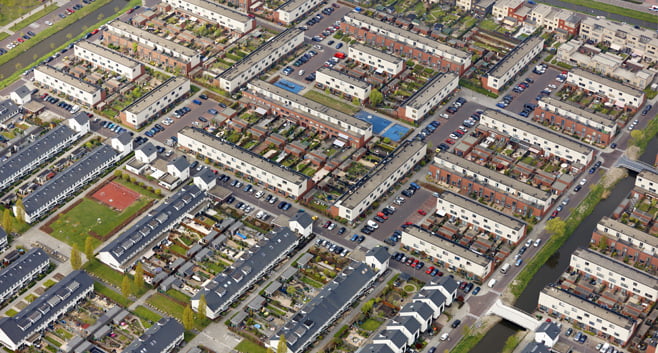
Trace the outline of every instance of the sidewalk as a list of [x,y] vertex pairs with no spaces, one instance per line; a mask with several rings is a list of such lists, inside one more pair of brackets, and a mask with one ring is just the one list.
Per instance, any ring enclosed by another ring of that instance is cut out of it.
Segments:
[[29,12],[21,16],[20,17],[4,26],[0,27],[0,32],[5,32],[9,34],[9,35],[13,35],[15,32],[10,29],[13,25],[44,9],[44,7],[52,4],[56,4],[61,7],[69,2],[68,0],[58,0],[51,2],[45,2]]

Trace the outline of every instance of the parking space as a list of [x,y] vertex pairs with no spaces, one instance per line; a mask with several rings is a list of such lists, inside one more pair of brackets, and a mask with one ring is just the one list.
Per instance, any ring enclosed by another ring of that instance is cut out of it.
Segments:
[[556,76],[561,72],[548,66],[544,74],[537,74],[530,71],[527,74],[523,75],[521,80],[518,80],[519,83],[527,78],[529,78],[534,81],[528,85],[530,86],[520,93],[513,92],[510,88],[505,95],[500,96],[510,95],[514,98],[509,105],[505,108],[516,116],[524,109],[524,104],[530,103],[532,104],[536,104],[536,97],[539,96],[541,91],[548,88],[552,91],[558,91],[554,88],[549,88],[549,85],[554,85],[557,89],[562,84],[556,80]]

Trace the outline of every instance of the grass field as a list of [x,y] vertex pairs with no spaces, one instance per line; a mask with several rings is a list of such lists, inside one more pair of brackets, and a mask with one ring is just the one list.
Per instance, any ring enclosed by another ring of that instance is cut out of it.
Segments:
[[329,107],[350,115],[354,114],[360,110],[359,108],[354,106],[350,103],[346,101],[342,101],[329,96],[324,93],[312,90],[310,90],[303,96],[314,101],[325,105]]
[[637,19],[653,23],[658,23],[658,17],[651,13],[647,12],[643,12],[609,4],[605,3],[598,2],[593,0],[561,0],[561,1],[594,9],[600,10],[605,12],[612,13]]
[[42,4],[39,0],[0,0],[0,26],[3,26],[19,18],[23,15]]
[[133,302],[121,294],[106,286],[99,282],[95,282],[94,285],[95,292],[106,297],[120,305],[124,307],[128,307]]
[[266,353],[267,349],[256,343],[246,339],[243,339],[235,348],[238,352],[247,353]]
[[4,40],[5,38],[9,37],[9,34],[5,32],[0,32],[0,40]]
[[190,297],[183,293],[174,289],[171,289],[167,291],[166,294],[171,297],[182,302],[188,302],[190,301]]
[[156,293],[147,299],[147,303],[164,313],[170,314],[172,316],[182,321],[184,306],[174,301],[169,297],[161,293]]
[[140,305],[140,306],[136,307],[134,311],[133,310],[134,314],[140,318],[145,327],[150,327],[154,323],[158,321],[163,317],[156,313],[155,313],[151,310],[145,307]]
[[56,4],[52,4],[33,14],[21,21],[13,25],[10,29],[15,32],[20,30],[35,22],[41,18],[54,11],[59,8]]

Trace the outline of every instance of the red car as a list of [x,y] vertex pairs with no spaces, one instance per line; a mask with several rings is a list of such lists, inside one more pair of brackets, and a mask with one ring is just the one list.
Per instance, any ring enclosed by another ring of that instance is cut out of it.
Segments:
[[246,15],[250,18],[255,18],[255,15],[251,14]]
[[99,29],[95,29],[90,33],[93,35],[97,34],[99,31]]
[[566,71],[562,71],[561,74],[563,75],[567,75],[568,73],[568,71],[564,70]]
[[426,271],[426,274],[430,274],[435,268],[434,266],[430,266]]
[[323,228],[328,228],[331,224],[332,222],[331,221],[327,221],[323,226]]
[[420,215],[424,215],[423,216],[427,215],[427,214],[424,210],[420,209],[417,211]]
[[414,259],[410,266],[412,267],[416,267],[417,264],[418,266],[419,261],[418,259]]
[[17,41],[21,43],[23,43],[25,40],[22,38],[17,38]]
[[413,223],[412,222],[408,222],[408,221],[403,224],[405,225],[413,225]]
[[445,142],[452,145],[455,144],[455,140],[451,139],[446,139]]
[[66,9],[66,11],[70,14],[76,13],[75,12],[75,11],[69,8],[70,9]]

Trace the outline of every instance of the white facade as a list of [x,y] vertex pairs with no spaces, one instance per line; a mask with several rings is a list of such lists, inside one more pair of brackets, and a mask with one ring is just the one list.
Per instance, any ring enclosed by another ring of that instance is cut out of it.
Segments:
[[149,92],[125,108],[120,114],[123,122],[137,128],[141,127],[152,118],[157,117],[160,112],[171,105],[190,92],[190,80],[184,77],[173,77],[168,79],[159,86]]
[[[48,256],[43,251],[35,252],[36,248],[34,248],[26,254],[22,256],[12,264],[0,271],[0,281],[3,282],[2,291],[0,294],[0,303],[3,303],[24,288],[39,275],[49,268],[50,262]],[[22,274],[19,278],[15,273],[15,267],[28,267],[32,269],[28,272]]]
[[265,70],[303,43],[304,37],[304,31],[297,28],[291,28],[279,34],[264,44],[237,63],[233,65],[218,76],[219,83],[218,87],[231,93]]
[[366,46],[358,43],[354,43],[349,45],[348,52],[348,57],[351,59],[363,64],[370,66],[394,76],[396,76],[403,71],[405,67],[405,63],[403,59],[371,47]]
[[644,103],[645,99],[644,92],[622,84],[581,69],[574,69],[568,72],[566,82],[586,90],[606,97],[617,106],[626,107],[638,108]]
[[499,0],[494,3],[492,10],[492,13],[495,19],[499,21],[502,20],[509,15],[510,11],[518,8],[518,7],[523,5],[524,0]]
[[285,3],[275,10],[275,19],[282,23],[287,24],[291,24],[303,15],[321,3],[324,0],[290,0]]
[[102,88],[92,85],[66,73],[60,71],[48,65],[40,65],[34,69],[34,81],[51,89],[67,95],[82,103],[92,107],[101,102],[104,98]]
[[658,256],[658,237],[649,234],[621,222],[608,217],[603,217],[596,226],[596,232],[605,237],[612,240],[618,239],[623,244],[630,244],[632,248],[636,249],[635,253],[628,251],[628,255],[637,257],[640,251],[651,256]]
[[216,3],[204,0],[164,0],[164,2],[169,4],[176,8],[181,9],[189,13],[215,23],[222,27],[241,33],[246,33],[255,28],[255,19],[251,18],[246,15],[232,9],[220,5]]
[[580,108],[550,97],[542,97],[542,99],[537,102],[537,105],[544,110],[549,110],[557,115],[601,131],[612,136],[616,134],[618,129],[618,125],[615,121]]
[[651,193],[658,194],[658,175],[650,171],[646,170],[639,173],[636,178],[635,183],[635,187],[639,187],[651,192]]
[[96,66],[116,73],[125,77],[131,81],[133,81],[144,73],[144,65],[135,60],[106,47],[87,41],[78,41],[74,47],[74,53],[76,57],[90,62]]
[[487,72],[486,76],[488,88],[498,91],[520,71],[528,66],[528,65],[536,56],[542,52],[544,43],[544,39],[537,36],[528,39],[516,47]]
[[347,95],[358,98],[359,100],[363,101],[369,98],[371,90],[371,85],[364,81],[360,80],[341,72],[327,68],[322,67],[316,71],[316,83],[322,84],[325,87],[339,91]]
[[404,104],[405,117],[410,120],[415,121],[422,119],[434,108],[458,87],[459,79],[459,75],[451,72],[446,74],[439,74],[429,81],[419,90],[412,95]]
[[647,28],[636,27],[631,23],[622,23],[616,22],[603,18],[596,18],[587,16],[581,23],[579,35],[583,40],[591,40],[595,42],[608,42],[613,50],[622,50],[630,47],[632,54],[642,56],[646,60],[654,62],[658,61],[658,35],[655,30]]
[[526,228],[525,223],[482,204],[478,202],[457,194],[446,191],[437,198],[436,211],[438,213],[448,214],[457,217],[465,222],[495,235],[506,239],[510,242],[516,244],[525,236]]
[[456,0],[456,7],[464,11],[469,11],[471,10],[473,6],[475,1],[473,0]]
[[563,160],[584,165],[589,165],[592,161],[594,157],[593,149],[581,143],[539,126],[533,123],[513,117],[498,111],[487,109],[481,116],[480,124],[489,128],[499,131],[512,137],[532,144],[542,149],[545,155],[553,155]]

